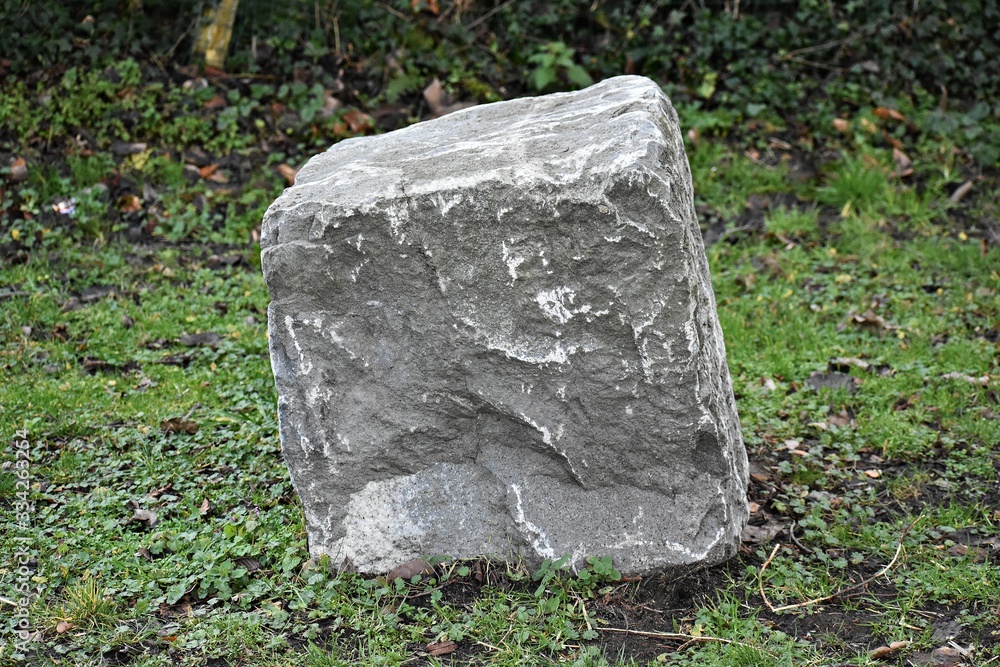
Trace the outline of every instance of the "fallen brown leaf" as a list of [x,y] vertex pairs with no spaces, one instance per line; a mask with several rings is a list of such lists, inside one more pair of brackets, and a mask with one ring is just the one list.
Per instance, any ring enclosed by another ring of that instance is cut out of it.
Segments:
[[969,547],[964,544],[955,544],[947,550],[950,555],[961,557],[966,555],[969,551]]
[[290,166],[286,163],[281,163],[277,168],[279,172],[285,179],[289,186],[294,185],[296,176],[298,170]]
[[328,118],[341,108],[343,107],[343,103],[337,98],[333,96],[332,91],[328,90],[324,90],[324,102],[323,106],[319,111],[319,116],[324,119]]
[[145,522],[149,528],[153,528],[158,522],[158,513],[153,510],[146,510],[135,508],[132,517],[128,520],[131,522]]
[[201,178],[205,179],[212,175],[215,171],[219,169],[220,165],[218,163],[214,163],[202,167],[198,169],[199,174]]
[[375,127],[375,121],[371,116],[357,109],[350,109],[345,113],[343,118],[352,132],[359,133],[363,133],[372,129]]
[[211,158],[200,146],[190,146],[183,152],[183,161],[188,164],[198,167],[206,166],[212,162]]
[[66,632],[74,627],[69,621],[62,620],[57,623],[56,630],[57,634],[62,634]]
[[220,184],[229,184],[229,178],[225,171],[214,171],[214,172],[207,176],[205,180]]
[[773,520],[769,515],[765,515],[767,520],[761,525],[748,525],[743,528],[741,535],[741,541],[746,543],[755,544],[769,542],[786,528],[785,524]]
[[836,426],[840,428],[848,427],[853,425],[853,420],[847,411],[841,411],[841,412],[830,416],[828,421],[831,426]]
[[121,213],[132,213],[141,210],[142,204],[138,196],[134,195],[124,195],[118,199],[118,208]]
[[862,314],[849,313],[849,320],[854,323],[866,328],[879,329],[894,329],[895,327],[887,323],[886,320],[877,314],[870,308]]
[[896,164],[896,175],[900,177],[904,177],[912,175],[914,171],[912,167],[912,162],[908,156],[899,148],[893,148],[893,157]]
[[162,432],[169,433],[185,433],[192,435],[198,432],[199,428],[198,424],[192,421],[175,418],[161,421],[160,427]]
[[217,94],[212,97],[203,103],[203,108],[208,109],[216,109],[221,108],[227,106],[227,103],[224,97],[220,94]]
[[456,650],[458,646],[456,642],[448,640],[444,641],[434,642],[427,644],[426,649],[433,656],[440,656],[452,653]]
[[218,67],[210,65],[204,65],[201,70],[203,75],[211,79],[221,79],[228,78],[229,74],[224,70]]
[[885,120],[894,120],[902,122],[906,121],[905,117],[897,110],[885,107],[878,107],[873,110],[873,112],[876,116]]
[[422,91],[422,96],[433,114],[438,115],[445,105],[443,100],[444,90],[442,84],[436,76]]
[[433,568],[428,562],[422,559],[414,559],[406,562],[399,565],[390,572],[386,577],[386,581],[393,581],[400,578],[407,580],[411,579],[417,575],[424,575],[433,573]]
[[172,482],[164,486],[154,490],[148,493],[147,496],[153,498],[157,498],[164,493],[172,489],[173,485]]
[[26,161],[21,157],[17,157],[12,163],[10,167],[10,177],[13,182],[24,182],[28,177],[28,171]]
[[410,10],[415,13],[424,9],[435,16],[440,15],[440,10],[438,0],[410,0]]
[[883,130],[882,133],[884,139],[895,149],[901,150],[904,148],[904,144],[898,139],[892,136],[885,130]]
[[463,102],[454,102],[453,98],[444,88],[438,78],[434,78],[423,91],[422,95],[431,112],[432,117],[439,117],[455,111],[475,105],[475,103]]

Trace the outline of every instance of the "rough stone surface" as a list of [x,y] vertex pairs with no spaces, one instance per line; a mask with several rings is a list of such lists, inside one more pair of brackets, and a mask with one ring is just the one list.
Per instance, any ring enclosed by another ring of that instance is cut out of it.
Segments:
[[262,263],[272,299],[268,314],[271,357],[278,389],[282,449],[305,509],[310,550],[367,572],[386,572],[402,562],[429,555],[523,557],[532,562],[569,555],[578,566],[590,555],[610,555],[625,574],[709,565],[734,555],[746,517],[747,466],[705,254],[694,212],[691,178],[674,109],[652,80],[620,76],[584,90],[480,106],[384,135],[347,140],[311,159],[267,213],[262,234]]

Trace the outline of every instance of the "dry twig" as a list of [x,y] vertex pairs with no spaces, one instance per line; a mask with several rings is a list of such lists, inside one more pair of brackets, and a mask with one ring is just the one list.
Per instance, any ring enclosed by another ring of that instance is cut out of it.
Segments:
[[793,543],[801,550],[809,554],[813,553],[813,549],[804,546],[796,537],[794,533],[795,522],[793,520],[789,525],[788,529],[789,535]]
[[973,180],[969,180],[965,182],[954,191],[948,199],[949,204],[958,204],[973,188],[975,181]]
[[676,641],[682,641],[686,644],[694,642],[735,644],[742,645],[738,642],[723,638],[704,636],[698,636],[686,634],[649,631],[644,631],[621,628],[602,627],[597,630],[604,632],[611,632],[661,639]]
[[586,607],[585,601],[580,596],[574,595],[577,602],[580,606],[581,611],[588,630],[593,631],[593,627],[590,620]]
[[901,554],[905,535],[921,520],[922,515],[904,528],[899,537],[897,547],[894,555],[890,562],[875,574],[858,583],[838,591],[830,595],[784,606],[774,607],[768,599],[765,593],[763,583],[763,574],[776,555],[782,544],[777,544],[761,567],[758,576],[758,583],[759,591],[764,602],[770,611],[775,613],[804,607],[842,597],[854,591],[866,586],[886,573],[894,566]]
[[596,629],[603,632],[611,632],[666,640],[684,642],[677,650],[683,649],[695,643],[716,643],[729,644],[751,648],[773,655],[770,651],[757,646],[719,637],[709,636],[697,636],[689,634],[634,630],[622,628],[602,627]]
[[464,27],[468,30],[470,30],[489,19],[495,14],[512,4],[515,0],[508,0],[497,6],[471,22]]

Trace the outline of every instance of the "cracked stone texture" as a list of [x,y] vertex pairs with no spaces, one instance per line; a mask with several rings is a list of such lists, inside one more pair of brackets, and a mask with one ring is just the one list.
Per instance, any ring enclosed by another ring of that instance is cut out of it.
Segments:
[[283,452],[305,510],[310,552],[369,573],[388,571],[403,561],[427,555],[523,557],[532,562],[569,555],[577,567],[591,555],[609,555],[626,575],[711,565],[734,555],[746,517],[747,465],[705,253],[694,211],[691,178],[675,111],[655,82],[635,76],[610,79],[584,90],[480,106],[384,135],[346,140],[310,160],[266,214],[261,240],[263,271],[271,294],[268,323]]

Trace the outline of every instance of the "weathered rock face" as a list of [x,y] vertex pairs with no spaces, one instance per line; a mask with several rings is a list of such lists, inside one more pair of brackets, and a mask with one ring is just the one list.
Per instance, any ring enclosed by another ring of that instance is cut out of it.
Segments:
[[624,573],[713,564],[734,555],[746,517],[747,466],[704,249],[693,209],[691,178],[674,109],[652,80],[620,76],[582,91],[481,106],[381,136],[347,140],[311,160],[266,215],[262,238],[264,274],[272,297],[268,315],[271,355],[278,390],[282,448],[306,514],[310,551],[368,572],[383,572],[406,560],[426,555],[523,557],[536,562],[546,557],[609,555]]

